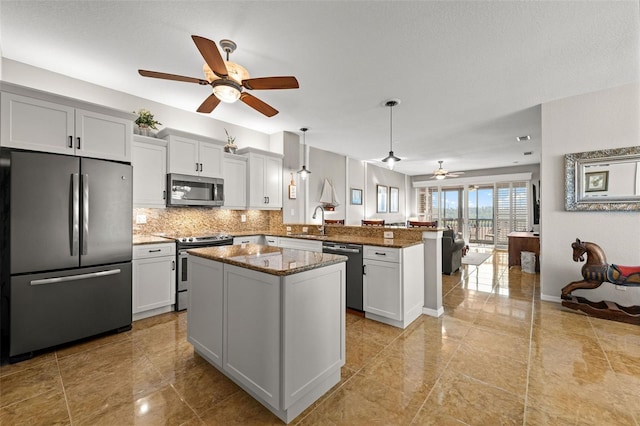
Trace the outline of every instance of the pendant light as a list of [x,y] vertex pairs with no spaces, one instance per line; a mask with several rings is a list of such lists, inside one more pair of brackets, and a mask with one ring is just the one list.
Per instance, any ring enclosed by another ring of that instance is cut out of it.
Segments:
[[384,106],[389,107],[390,113],[390,148],[389,155],[382,160],[382,162],[385,162],[390,170],[393,170],[395,163],[401,161],[401,159],[395,156],[393,150],[393,122],[392,113],[393,107],[400,103],[400,99],[387,100]]
[[303,162],[302,169],[297,172],[301,177],[304,181],[305,180],[307,176],[311,173],[311,171],[307,169],[305,163],[304,165],[305,159],[304,161],[306,154],[306,133],[309,129],[305,127],[300,129],[303,133]]

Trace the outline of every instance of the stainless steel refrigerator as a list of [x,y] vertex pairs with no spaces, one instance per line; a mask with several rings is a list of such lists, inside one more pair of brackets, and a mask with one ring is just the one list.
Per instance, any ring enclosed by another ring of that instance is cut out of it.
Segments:
[[131,299],[132,215],[132,166],[122,163],[63,155],[3,149],[0,155],[0,169],[2,184],[3,229],[2,276],[2,309],[3,351],[10,361],[30,356],[31,352],[114,330],[130,329],[132,317]]

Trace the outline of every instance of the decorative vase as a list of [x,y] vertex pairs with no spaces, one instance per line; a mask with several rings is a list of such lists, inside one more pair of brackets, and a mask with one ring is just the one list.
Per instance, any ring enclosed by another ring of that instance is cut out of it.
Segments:
[[150,131],[149,126],[145,125],[138,125],[139,133],[140,135],[149,137],[148,136],[150,135]]
[[237,147],[236,145],[225,145],[224,150],[225,148],[225,152],[231,153],[234,154],[236,153]]

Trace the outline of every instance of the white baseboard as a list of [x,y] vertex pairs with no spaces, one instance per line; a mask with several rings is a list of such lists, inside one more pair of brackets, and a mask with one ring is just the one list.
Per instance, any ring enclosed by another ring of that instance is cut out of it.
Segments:
[[561,297],[557,296],[553,296],[542,294],[541,294],[540,298],[542,299],[540,300],[546,301],[558,303],[561,303],[562,301]]
[[441,307],[437,310],[431,309],[432,308],[423,307],[422,309],[422,313],[429,316],[435,317],[439,317],[443,315],[444,313],[444,309],[445,308]]

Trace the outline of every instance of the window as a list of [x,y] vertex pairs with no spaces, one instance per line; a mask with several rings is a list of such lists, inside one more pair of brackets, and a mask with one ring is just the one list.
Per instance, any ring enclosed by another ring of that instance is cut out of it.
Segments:
[[496,184],[495,204],[496,208],[496,244],[503,245],[508,245],[508,240],[507,235],[513,231],[526,231],[530,229],[529,220],[529,209],[528,182],[506,182]]

